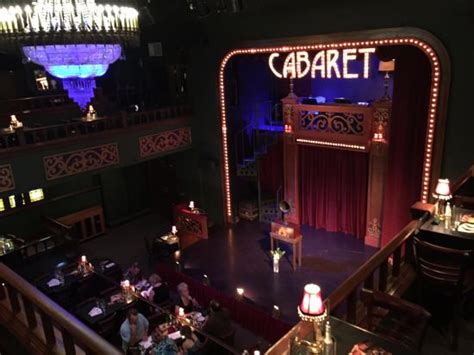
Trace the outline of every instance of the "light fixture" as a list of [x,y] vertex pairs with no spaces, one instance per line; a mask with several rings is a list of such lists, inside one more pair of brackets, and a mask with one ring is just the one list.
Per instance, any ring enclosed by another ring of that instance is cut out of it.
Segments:
[[17,119],[16,115],[11,115],[10,118],[10,130],[13,131],[19,128],[22,128],[24,124]]
[[447,201],[451,200],[451,192],[450,183],[449,179],[438,179],[437,185],[434,194],[433,192],[433,196],[436,200],[435,207],[435,217],[439,218],[439,220],[444,220],[445,216]]
[[281,315],[281,312],[279,306],[275,305],[273,307],[272,313],[272,317],[275,319],[279,319]]
[[244,295],[244,288],[240,288],[240,287],[236,289],[237,297],[239,300],[243,299]]
[[172,234],[175,235],[177,234],[178,230],[176,226],[174,225],[173,224],[171,231]]
[[388,73],[395,71],[395,59],[388,61],[380,61],[379,64],[379,72],[381,72],[385,73],[384,78],[384,94],[381,100],[386,101],[390,101],[391,99],[389,92],[390,74]]
[[122,44],[139,44],[138,27],[138,11],[131,7],[106,4],[96,4],[96,0],[37,0],[23,7],[19,6],[0,7],[0,42],[12,48],[23,47],[23,53],[27,60],[43,66],[53,76],[62,80],[64,88],[81,109],[85,109],[90,101],[94,96],[95,78],[102,76],[106,73],[109,66],[121,57],[122,51]]
[[195,207],[195,205],[194,201],[190,201],[188,206],[191,211],[194,211]]
[[321,294],[321,290],[319,286],[315,284],[307,284],[304,288],[304,293],[300,304],[298,307],[298,314],[301,320],[313,323],[314,337],[314,341],[311,342],[306,340],[296,340],[300,344],[308,348],[313,353],[322,354],[324,349],[324,339],[322,336],[321,328],[328,317],[328,312],[327,308],[323,302]]
[[203,274],[203,278],[202,281],[203,285],[208,286],[210,285],[210,280],[207,274]]

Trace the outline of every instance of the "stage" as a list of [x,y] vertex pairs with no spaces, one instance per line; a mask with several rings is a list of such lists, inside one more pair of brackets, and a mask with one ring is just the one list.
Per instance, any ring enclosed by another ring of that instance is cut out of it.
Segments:
[[199,242],[181,252],[180,261],[183,272],[201,281],[204,274],[208,275],[212,286],[231,295],[235,294],[237,287],[244,288],[246,298],[251,302],[271,313],[274,304],[280,308],[283,320],[292,324],[298,321],[296,309],[301,297],[304,285],[310,282],[319,283],[323,292],[323,297],[327,297],[338,285],[346,279],[377,250],[364,245],[363,241],[352,236],[339,233],[329,233],[322,230],[316,230],[306,226],[302,226],[303,242],[303,256],[302,267],[293,272],[291,265],[291,252],[287,245],[280,243],[280,247],[287,252],[280,262],[280,270],[278,274],[273,273],[270,249],[269,225],[257,222],[241,221],[230,229],[218,228],[210,233],[210,238]]

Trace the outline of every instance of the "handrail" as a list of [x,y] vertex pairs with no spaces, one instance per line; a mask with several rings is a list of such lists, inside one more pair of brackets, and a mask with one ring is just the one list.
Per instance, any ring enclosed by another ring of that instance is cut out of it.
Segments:
[[403,245],[422,224],[428,214],[426,212],[424,216],[417,220],[413,220],[406,225],[386,246],[378,251],[357,270],[351,277],[347,279],[334,291],[331,294],[328,298],[331,309],[334,309],[342,303],[349,295],[356,288],[366,280],[368,276],[376,270],[394,253],[396,249]]
[[[357,300],[356,295],[357,289],[362,285],[370,287],[374,287],[374,274],[378,269],[380,278],[379,287],[382,291],[386,291],[388,274],[388,260],[393,254],[394,260],[392,270],[392,275],[397,277],[400,270],[402,249],[418,229],[431,215],[427,212],[423,211],[421,217],[410,222],[384,247],[377,252],[361,266],[333,292],[329,296],[326,300],[330,307],[331,313],[346,300],[351,303],[348,307],[348,313],[353,314],[352,318],[356,317],[356,304]],[[283,337],[266,352],[267,355],[274,355],[287,353],[291,342],[291,338],[297,333],[302,339],[312,332],[313,329],[311,323],[300,321]],[[384,285],[380,285],[381,281]]]
[[[25,313],[27,308],[33,307],[37,309],[41,315],[44,331],[48,342],[55,343],[55,339],[50,337],[55,337],[54,330],[48,331],[46,324],[58,326],[63,335],[63,341],[67,347],[66,343],[70,346],[75,347],[67,341],[73,341],[75,345],[82,349],[87,353],[114,354],[121,354],[117,349],[78,320],[71,314],[51,300],[19,275],[2,263],[0,263],[0,278],[7,289],[13,309],[14,303],[19,308],[18,294],[20,294],[24,304],[28,304],[25,307]],[[5,294],[0,292],[0,300],[5,298]],[[65,340],[65,334],[71,337],[72,339]],[[11,299],[13,294],[16,299]],[[31,330],[31,324],[29,324]]]

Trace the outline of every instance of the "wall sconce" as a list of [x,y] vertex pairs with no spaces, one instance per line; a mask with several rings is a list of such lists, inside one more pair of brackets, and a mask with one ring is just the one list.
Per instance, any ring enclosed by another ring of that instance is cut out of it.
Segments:
[[244,289],[242,288],[237,288],[236,291],[237,295],[237,299],[242,300],[244,297]]
[[381,100],[386,101],[390,101],[391,99],[390,95],[389,94],[389,90],[390,74],[388,73],[395,71],[395,60],[391,60],[389,61],[380,61],[379,64],[379,72],[383,72],[385,73],[384,80],[384,95]]
[[281,315],[281,312],[278,306],[274,304],[272,312],[272,317],[275,319],[279,319]]
[[210,280],[207,274],[204,274],[203,277],[202,281],[203,285],[208,286],[210,285]]

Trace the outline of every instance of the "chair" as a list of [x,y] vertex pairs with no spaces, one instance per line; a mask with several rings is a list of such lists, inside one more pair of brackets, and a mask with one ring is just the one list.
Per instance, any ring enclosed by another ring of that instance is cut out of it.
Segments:
[[438,293],[445,297],[447,305],[451,304],[451,334],[450,345],[452,349],[457,349],[457,337],[458,335],[457,322],[465,296],[474,289],[474,285],[466,278],[466,273],[472,265],[473,257],[473,251],[448,248],[423,241],[415,237],[413,241],[413,245],[418,281],[418,296],[421,300],[422,290],[430,289],[434,293]]
[[368,330],[375,332],[392,340],[403,343],[405,346],[419,351],[423,343],[423,339],[431,316],[429,312],[422,307],[402,299],[385,293],[380,291],[362,289],[360,295],[361,299],[367,310],[367,326]]
[[107,339],[108,338],[118,332],[118,325],[116,317],[118,315],[114,312],[103,319],[97,322],[97,330],[98,334]]

